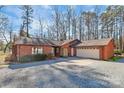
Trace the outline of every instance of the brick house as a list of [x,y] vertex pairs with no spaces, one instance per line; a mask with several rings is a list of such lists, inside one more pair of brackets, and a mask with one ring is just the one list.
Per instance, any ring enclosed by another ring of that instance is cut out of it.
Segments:
[[37,54],[50,54],[50,53],[57,57],[62,56],[76,56],[80,57],[89,58],[97,59],[106,60],[113,56],[114,52],[114,42],[112,38],[96,40],[81,41],[77,39],[73,40],[69,40],[59,41],[44,39],[34,38],[20,37],[14,42],[12,50],[12,58],[18,60],[19,60],[20,57],[28,55]]
[[14,43],[13,45],[12,52],[12,58],[18,60],[19,60],[20,57],[28,55],[37,54],[52,54],[57,57],[62,56],[75,56],[76,51],[75,48],[72,47],[80,43],[81,42],[77,39],[73,40],[55,41],[46,39],[32,38],[23,37],[19,37]]

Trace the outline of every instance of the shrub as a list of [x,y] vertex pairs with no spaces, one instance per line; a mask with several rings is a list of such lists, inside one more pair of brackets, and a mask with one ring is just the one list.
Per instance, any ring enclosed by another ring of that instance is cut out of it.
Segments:
[[9,55],[5,57],[5,62],[8,61],[12,61],[12,55]]
[[112,61],[116,61],[120,59],[121,57],[116,56],[112,58]]
[[122,53],[122,51],[114,51],[114,54],[121,55]]
[[48,59],[52,59],[54,56],[53,54],[46,54],[48,55],[44,54],[37,54],[33,55],[27,55],[19,58],[21,59],[18,61],[22,62],[26,62],[35,61],[40,61]]
[[51,54],[47,54],[47,59],[51,59],[55,56],[54,55],[50,53]]
[[33,60],[33,56],[31,55],[25,55],[27,56],[20,57],[19,61],[22,62],[28,62]]
[[60,57],[63,57],[61,54]]
[[47,59],[47,55],[45,54],[37,54],[33,56],[33,61],[39,61]]
[[59,55],[61,56],[60,57],[65,58],[69,57],[67,56]]

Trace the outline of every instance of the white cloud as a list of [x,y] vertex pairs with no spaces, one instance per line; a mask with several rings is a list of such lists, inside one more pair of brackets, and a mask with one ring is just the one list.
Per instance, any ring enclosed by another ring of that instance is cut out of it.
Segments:
[[45,9],[52,9],[50,5],[43,5],[42,7]]

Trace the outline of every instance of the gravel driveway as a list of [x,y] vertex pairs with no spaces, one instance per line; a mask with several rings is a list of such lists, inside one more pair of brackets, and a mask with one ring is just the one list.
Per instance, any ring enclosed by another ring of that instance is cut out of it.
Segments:
[[25,87],[42,87],[40,88],[45,87],[54,87],[70,88],[75,87],[73,88],[80,87],[104,87],[124,87],[124,63],[108,62],[95,60],[89,59],[83,59],[71,57],[69,58],[60,58],[55,60],[38,62],[25,64],[21,64],[11,65],[7,68],[4,68],[0,69],[0,87],[12,87],[10,88],[16,87],[20,88]]

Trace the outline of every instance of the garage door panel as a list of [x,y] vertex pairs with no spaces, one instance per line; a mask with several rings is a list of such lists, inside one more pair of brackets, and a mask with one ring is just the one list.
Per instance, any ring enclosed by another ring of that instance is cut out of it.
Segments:
[[77,49],[77,56],[79,57],[92,58],[96,59],[100,59],[99,54],[99,49]]

